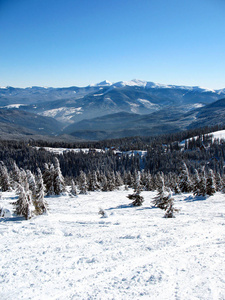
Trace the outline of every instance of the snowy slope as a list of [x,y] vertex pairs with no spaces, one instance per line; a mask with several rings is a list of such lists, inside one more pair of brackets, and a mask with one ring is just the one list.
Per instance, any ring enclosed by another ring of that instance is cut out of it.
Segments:
[[[151,207],[151,201],[155,193],[149,192],[142,192],[145,199],[143,207],[130,207],[130,200],[126,198],[127,191],[115,192],[94,192],[88,195],[80,195],[74,199],[68,196],[54,197],[47,198],[49,206],[49,215],[40,216],[27,221],[19,217],[5,218],[0,219],[0,300],[29,299],[156,299],[162,300],[183,299],[208,299],[223,300],[225,293],[225,267],[224,263],[225,251],[225,196],[219,193],[207,199],[194,199],[189,195],[182,195],[176,196],[176,207],[182,208],[175,219],[164,219],[162,210]],[[11,210],[14,193],[3,193],[0,203]],[[108,218],[101,218],[98,212],[100,207],[106,210]]]
[[[89,153],[91,149],[89,148],[59,148],[43,147],[33,147],[36,148],[38,151],[41,148],[47,150],[45,151],[53,152],[55,154],[62,154],[70,152],[74,152],[77,153],[82,152],[87,154]],[[100,149],[94,149],[94,151],[99,152],[105,152],[104,150]]]
[[214,139],[225,139],[225,130],[219,130],[221,131],[216,131],[209,134],[212,134]]
[[[220,131],[216,131],[208,133],[207,135],[211,135],[213,140],[217,139],[222,140],[220,139],[225,139],[225,130],[218,130]],[[194,137],[184,140],[181,142],[180,141],[180,146],[184,146],[183,147],[185,146],[185,141],[189,142],[191,139],[195,139],[195,140],[200,136],[194,136]]]

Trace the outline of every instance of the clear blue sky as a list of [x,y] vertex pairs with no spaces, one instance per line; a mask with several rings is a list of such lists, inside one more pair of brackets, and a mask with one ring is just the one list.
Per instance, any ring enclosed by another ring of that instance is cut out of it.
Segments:
[[0,86],[10,86],[25,87],[34,85],[49,86],[83,86],[106,79],[112,82],[123,80],[139,79],[167,84],[194,85],[217,89],[225,87],[225,0],[60,0],[0,0]]

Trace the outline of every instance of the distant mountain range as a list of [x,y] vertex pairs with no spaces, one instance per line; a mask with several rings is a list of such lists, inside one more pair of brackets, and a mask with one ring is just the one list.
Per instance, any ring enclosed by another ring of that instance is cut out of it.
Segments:
[[139,135],[155,135],[163,133],[174,132],[183,129],[224,123],[225,109],[225,89],[213,90],[196,87],[165,85],[138,80],[134,80],[126,82],[118,82],[113,84],[107,81],[85,87],[51,88],[38,87],[24,88],[16,88],[10,87],[0,88],[0,132],[8,134],[18,132],[27,135],[49,135],[54,136],[64,134],[68,134],[75,138],[84,139],[100,139]]

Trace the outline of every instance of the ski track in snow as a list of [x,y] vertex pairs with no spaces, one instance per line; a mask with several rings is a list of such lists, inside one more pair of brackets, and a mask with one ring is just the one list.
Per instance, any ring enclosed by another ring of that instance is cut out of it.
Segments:
[[[155,194],[154,192],[142,192],[145,200],[143,207],[132,207],[127,196],[129,192],[121,190],[112,192],[93,192],[88,195],[52,197],[47,198],[49,209],[48,215],[39,216],[27,221],[20,217],[0,218],[0,234],[1,238],[0,251],[0,300],[19,299],[164,299],[186,300],[193,299],[225,299],[225,267],[224,263],[225,251],[225,195],[219,193],[206,199],[194,198],[189,194],[175,196],[175,206],[181,209],[174,219],[164,219],[162,210],[151,207],[151,201]],[[12,198],[16,195],[12,193],[3,193],[0,205],[12,209]],[[103,219],[98,213],[99,208],[103,208],[109,217]]]

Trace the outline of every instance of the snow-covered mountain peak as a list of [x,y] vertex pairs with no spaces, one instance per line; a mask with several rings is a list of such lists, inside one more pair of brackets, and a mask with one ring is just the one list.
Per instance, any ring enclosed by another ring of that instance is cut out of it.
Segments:
[[147,83],[147,81],[140,80],[136,79],[132,79],[134,80],[128,81],[123,82],[126,84],[124,85],[133,86],[145,87]]
[[120,81],[113,84],[114,87],[119,87],[130,86],[134,86],[145,87],[147,83],[146,81],[135,79],[134,79],[130,81]]
[[110,81],[106,80],[105,80],[99,83],[95,84],[88,85],[92,87],[95,86],[111,86],[112,84]]
[[223,94],[224,96],[225,92],[225,88],[223,89],[217,90],[215,91],[219,94]]

